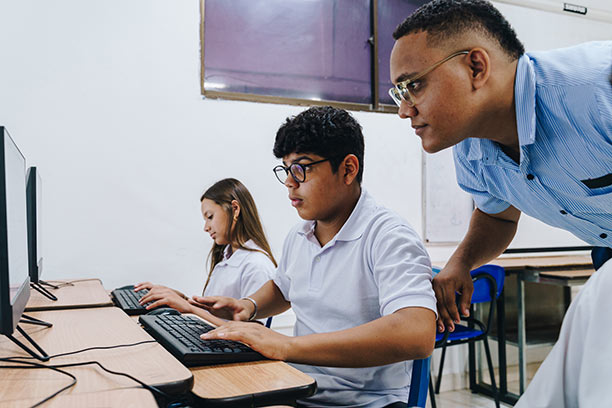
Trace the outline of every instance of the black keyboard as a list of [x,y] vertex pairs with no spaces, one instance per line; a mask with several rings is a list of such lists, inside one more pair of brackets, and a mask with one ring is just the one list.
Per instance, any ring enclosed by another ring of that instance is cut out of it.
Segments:
[[138,320],[149,334],[186,366],[198,366],[260,360],[266,359],[263,356],[242,343],[228,340],[201,340],[200,335],[214,329],[214,327],[195,317],[182,315],[141,315]]
[[139,300],[146,294],[148,293],[148,289],[145,289],[135,292],[133,286],[128,286],[124,287],[118,288],[111,292],[112,297],[115,304],[117,306],[124,310],[129,315],[138,315],[145,314],[149,312],[145,307],[154,302],[149,302],[143,305],[139,305]]

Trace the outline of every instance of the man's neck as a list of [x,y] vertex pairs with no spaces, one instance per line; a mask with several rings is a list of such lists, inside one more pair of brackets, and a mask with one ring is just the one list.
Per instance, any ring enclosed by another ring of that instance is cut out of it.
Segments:
[[352,213],[359,200],[361,193],[361,187],[354,189],[349,193],[347,195],[347,199],[343,201],[342,205],[337,208],[332,217],[324,220],[316,220],[316,224],[314,234],[322,247],[326,245],[340,230],[344,225]]
[[492,92],[493,98],[487,102],[487,107],[483,110],[477,131],[478,137],[492,140],[501,145],[503,151],[511,158],[518,163],[520,159],[520,147],[517,126],[515,101],[514,92],[514,85],[516,74],[517,60],[507,68],[508,72],[504,75],[500,75],[500,80],[496,89]]

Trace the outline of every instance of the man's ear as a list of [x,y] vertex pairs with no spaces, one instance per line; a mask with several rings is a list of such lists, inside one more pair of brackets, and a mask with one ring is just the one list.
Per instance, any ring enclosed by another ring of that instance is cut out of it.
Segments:
[[468,64],[470,71],[470,77],[472,84],[472,88],[475,90],[482,88],[489,78],[491,70],[491,60],[487,51],[482,48],[473,48],[467,56]]
[[359,161],[357,157],[353,154],[348,154],[344,159],[342,164],[342,168],[344,172],[343,176],[345,184],[348,185],[352,184],[355,179],[356,179],[359,172]]

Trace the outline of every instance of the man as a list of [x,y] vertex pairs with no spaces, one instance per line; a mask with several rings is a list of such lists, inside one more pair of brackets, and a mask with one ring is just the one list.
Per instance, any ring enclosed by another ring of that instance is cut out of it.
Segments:
[[519,405],[533,407],[590,406],[612,406],[612,398],[600,381],[612,377],[612,347],[598,339],[612,333],[607,315],[612,309],[608,293],[612,288],[612,262],[605,263],[612,253],[612,142],[612,42],[590,43],[560,50],[525,54],[523,46],[506,20],[489,2],[478,0],[437,0],[424,5],[397,27],[394,36],[396,40],[391,56],[391,78],[396,87],[389,91],[398,105],[400,118],[409,118],[426,151],[432,153],[453,146],[458,184],[473,196],[476,205],[467,234],[434,282],[439,314],[438,330],[453,329],[459,317],[454,295],[460,292],[459,307],[466,316],[473,288],[468,271],[500,255],[513,239],[520,214],[524,212],[551,225],[565,229],[598,248],[593,255],[597,271],[591,278],[566,315],[559,341],[541,368]]
[[283,162],[274,168],[278,180],[287,188],[290,202],[303,221],[288,233],[275,277],[248,298],[195,297],[192,302],[221,317],[236,320],[250,320],[280,313],[291,307],[296,315],[294,337],[284,336],[262,326],[240,322],[230,322],[207,334],[205,338],[220,338],[242,341],[265,356],[294,363],[317,381],[317,394],[299,403],[307,406],[386,407],[405,408],[409,390],[412,360],[428,357],[433,352],[435,329],[435,298],[431,285],[431,265],[426,251],[416,232],[399,216],[378,205],[362,186],[364,143],[361,127],[348,112],[327,106],[311,108],[288,120],[278,129],[273,154]]

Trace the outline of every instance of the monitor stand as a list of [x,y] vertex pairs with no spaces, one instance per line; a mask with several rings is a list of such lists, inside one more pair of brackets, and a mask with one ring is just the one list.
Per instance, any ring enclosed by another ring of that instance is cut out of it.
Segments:
[[[40,355],[21,342],[11,335],[7,334],[5,336],[7,337],[25,351],[33,357],[41,361],[48,361],[50,357],[18,324],[16,329],[22,334],[24,338],[28,340],[30,344],[36,348],[40,353]],[[22,314],[22,318],[20,319],[20,323],[24,323],[44,326],[48,327],[52,327],[52,323],[47,322]]]
[[[58,300],[56,296],[51,293],[41,285],[45,283],[43,281],[39,281],[39,283],[30,283],[30,288],[34,289],[40,293],[47,298],[53,301],[57,301]],[[54,286],[50,285],[48,285],[52,287]],[[58,288],[60,287],[56,287],[54,288]]]

